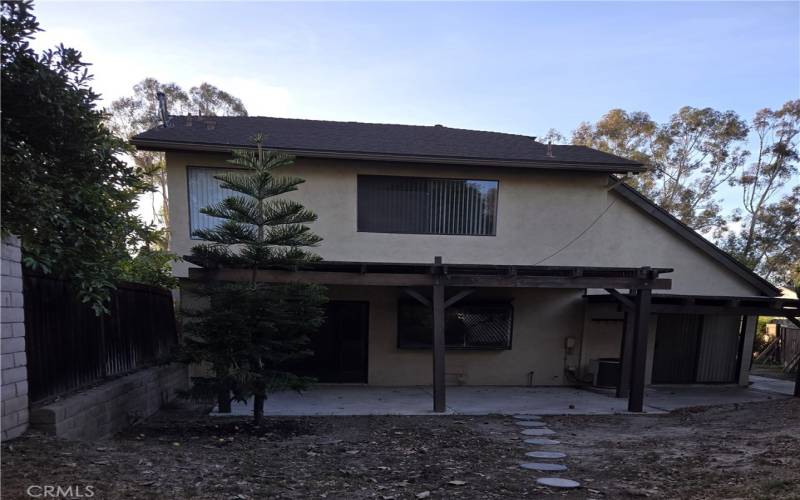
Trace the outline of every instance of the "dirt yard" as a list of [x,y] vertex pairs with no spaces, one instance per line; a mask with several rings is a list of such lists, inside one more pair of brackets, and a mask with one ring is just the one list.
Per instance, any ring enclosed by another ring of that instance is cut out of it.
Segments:
[[114,439],[93,443],[65,442],[33,433],[2,447],[2,498],[25,498],[29,485],[91,486],[96,499],[211,498],[215,499],[310,498],[352,499],[451,498],[629,498],[800,498],[800,399],[675,412],[667,415],[627,416],[544,417],[563,444],[554,448],[568,453],[568,471],[560,475],[582,481],[583,489],[559,493],[536,485],[537,473],[517,467],[532,446],[524,444],[512,417],[329,417],[269,419],[263,428],[253,428],[243,419],[213,419],[189,408],[167,410]]

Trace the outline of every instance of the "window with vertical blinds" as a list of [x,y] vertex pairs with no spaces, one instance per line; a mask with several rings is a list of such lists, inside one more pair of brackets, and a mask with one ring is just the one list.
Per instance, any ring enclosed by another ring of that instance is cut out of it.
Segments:
[[496,231],[496,215],[498,180],[441,179],[387,176],[359,175],[358,180],[358,232],[494,236]]
[[198,229],[210,229],[215,227],[223,220],[203,214],[199,210],[212,204],[217,203],[236,193],[222,189],[220,180],[214,179],[214,175],[232,171],[229,169],[198,167],[187,167],[188,194],[190,222],[190,236]]

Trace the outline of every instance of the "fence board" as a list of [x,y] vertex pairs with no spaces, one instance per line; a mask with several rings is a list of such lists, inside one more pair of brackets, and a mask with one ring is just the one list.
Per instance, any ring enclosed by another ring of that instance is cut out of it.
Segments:
[[27,272],[24,277],[24,293],[29,392],[31,402],[35,402],[88,386],[105,378],[117,376],[167,360],[177,345],[177,331],[171,293],[165,289],[130,283],[122,283],[113,291],[109,307],[111,314],[99,318],[90,308],[77,300],[67,281]]

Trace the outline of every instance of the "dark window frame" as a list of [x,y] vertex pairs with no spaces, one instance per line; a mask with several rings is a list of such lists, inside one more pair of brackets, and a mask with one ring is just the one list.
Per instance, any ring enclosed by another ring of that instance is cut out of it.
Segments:
[[[507,351],[512,350],[513,344],[514,321],[515,313],[512,301],[508,300],[466,300],[450,307],[454,309],[471,306],[480,307],[503,307],[508,309],[510,316],[508,330],[508,339],[506,344],[502,346],[483,346],[479,345],[475,346],[468,346],[453,344],[445,344],[445,349],[449,351]],[[431,340],[430,344],[405,341],[402,340],[401,320],[400,307],[403,305],[409,305],[422,308],[426,307],[416,301],[407,299],[399,299],[397,302],[396,321],[396,347],[398,350],[421,351],[432,351],[433,331],[430,332]],[[432,311],[430,307],[427,308],[432,316]],[[444,314],[447,315],[447,309]]]
[[[452,236],[475,237],[497,237],[500,185],[500,180],[489,178],[438,177],[412,176],[369,174],[357,174],[356,185],[356,232],[378,234],[409,234],[431,236]],[[359,218],[360,208],[359,210],[360,177],[377,177],[401,179],[414,180],[437,181],[491,182],[495,183],[494,207],[492,221],[492,232],[484,234],[473,234],[457,232],[429,232],[395,231],[383,230],[379,231],[371,230],[364,230],[360,229]]]

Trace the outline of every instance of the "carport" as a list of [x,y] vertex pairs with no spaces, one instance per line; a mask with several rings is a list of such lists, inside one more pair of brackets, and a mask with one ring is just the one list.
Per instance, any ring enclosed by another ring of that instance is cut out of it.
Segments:
[[[743,297],[653,294],[651,298],[650,310],[652,314],[665,315],[689,315],[736,316],[741,317],[739,337],[739,369],[749,369],[750,357],[743,349],[750,344],[745,341],[745,332],[754,330],[758,316],[784,317],[800,327],[800,300],[770,297]],[[622,342],[620,347],[621,375],[617,390],[617,397],[629,397],[632,385],[630,366],[634,364],[637,353],[632,343],[636,326],[634,318],[636,313],[635,295],[621,293],[615,290],[607,290],[609,294],[587,295],[586,299],[590,304],[615,303],[624,314]],[[798,370],[793,395],[800,397],[800,370]]]

